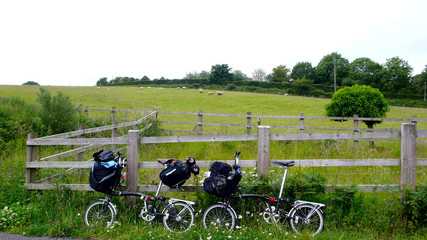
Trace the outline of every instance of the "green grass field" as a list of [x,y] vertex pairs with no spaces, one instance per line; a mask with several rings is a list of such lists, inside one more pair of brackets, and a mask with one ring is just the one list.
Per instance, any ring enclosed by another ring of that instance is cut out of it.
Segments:
[[[9,207],[16,210],[21,217],[13,220],[12,228],[3,229],[0,220],[0,231],[59,237],[63,236],[85,238],[130,239],[227,239],[284,239],[295,238],[289,228],[277,229],[265,224],[250,220],[245,221],[242,229],[231,233],[212,233],[202,229],[197,225],[192,231],[178,236],[165,231],[160,223],[148,224],[138,217],[138,210],[127,207],[124,201],[119,201],[119,214],[118,223],[114,229],[85,229],[82,217],[87,204],[103,196],[98,193],[90,193],[59,191],[27,191],[23,188],[25,160],[25,147],[23,139],[15,149],[7,151],[10,155],[1,154],[0,165],[2,170],[0,188],[3,199],[15,199],[15,203]],[[296,116],[303,112],[307,116],[325,116],[325,105],[331,100],[316,98],[236,92],[225,92],[223,96],[208,95],[206,89],[203,94],[194,89],[181,90],[173,89],[147,89],[141,90],[137,87],[52,87],[47,88],[53,93],[60,91],[69,96],[74,104],[81,104],[90,108],[114,108],[123,109],[195,112],[202,110],[207,113],[245,114],[250,111],[254,115],[275,115]],[[381,213],[381,208],[386,209],[398,199],[393,192],[383,194],[360,194],[345,218],[333,219],[337,213],[327,211],[325,230],[317,239],[400,239],[404,238],[423,239],[427,233],[427,228],[389,230],[402,221]],[[360,149],[355,149],[351,141],[314,141],[282,142],[271,143],[271,159],[393,158],[400,158],[400,142],[376,142],[376,149],[371,149],[368,142],[360,142]],[[248,142],[149,144],[141,147],[140,161],[151,161],[157,158],[173,157],[183,159],[188,156],[193,156],[199,160],[221,160],[232,159],[235,150],[242,150],[242,159],[256,159],[256,143]],[[326,178],[325,184],[395,184],[399,182],[400,167],[331,167],[329,168],[291,168],[290,178],[298,181],[302,176],[319,174]],[[35,104],[39,86],[0,86],[0,97],[17,96]],[[427,109],[392,107],[386,118],[409,118],[416,115],[419,119],[427,119]],[[328,120],[306,120],[306,126],[343,127],[352,127],[352,122],[336,122]],[[299,119],[262,119],[262,125],[284,125],[299,126]],[[160,120],[190,121],[197,122],[197,116],[159,115]],[[141,171],[140,184],[151,184],[156,182],[156,174]],[[417,158],[427,158],[427,143],[421,140],[417,147]],[[417,167],[417,183],[426,185],[427,181],[425,167]],[[39,154],[43,157],[59,151],[54,147],[41,147]],[[400,128],[400,122],[383,122],[375,128]],[[212,117],[205,117],[204,122],[228,122],[230,118]],[[86,172],[82,177],[69,177],[66,181],[85,183],[87,178]],[[176,128],[191,130],[194,126],[178,126],[174,124],[162,124],[162,128]],[[245,133],[244,129],[227,128],[220,131],[231,133]],[[272,170],[272,183],[279,183],[278,173]],[[108,113],[100,114],[91,112],[89,116],[108,117]],[[417,128],[427,130],[427,123],[419,122]],[[232,119],[241,124],[246,124],[246,119]],[[368,217],[362,215],[357,208],[365,209]],[[184,198],[196,198],[187,194],[179,194]],[[206,131],[214,131],[218,129],[206,127]],[[297,239],[312,239],[300,235]],[[332,194],[332,202],[339,198]],[[120,115],[124,118],[136,116]],[[367,127],[361,123],[360,128]],[[297,129],[288,131],[296,133]],[[253,169],[247,169],[248,174]]]

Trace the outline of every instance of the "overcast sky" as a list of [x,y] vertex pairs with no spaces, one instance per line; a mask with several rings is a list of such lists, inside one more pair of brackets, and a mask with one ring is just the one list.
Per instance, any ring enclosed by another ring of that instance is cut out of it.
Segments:
[[298,1],[272,0],[255,1],[247,0],[199,0],[115,1],[75,0],[71,1],[55,0],[0,0],[0,84],[11,84],[20,85],[28,81],[35,81],[42,85],[93,86],[101,77],[113,78],[119,76],[140,78],[146,75],[151,79],[163,77],[172,79],[182,78],[189,72],[209,70],[213,64],[227,64],[234,70],[239,70],[251,77],[254,70],[260,68],[269,73],[278,65],[285,65],[291,69],[296,63],[306,61],[316,66],[324,55],[337,52],[350,61],[360,57],[368,57],[382,65],[387,59],[397,56],[407,61],[414,69],[413,75],[421,73],[427,63],[427,1],[403,0],[302,0]]

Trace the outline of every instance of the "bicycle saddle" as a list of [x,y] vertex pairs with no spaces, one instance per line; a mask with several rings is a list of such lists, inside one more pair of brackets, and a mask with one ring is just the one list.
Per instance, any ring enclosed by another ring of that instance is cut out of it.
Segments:
[[284,167],[291,167],[295,165],[295,161],[273,161],[273,163]]
[[176,159],[173,158],[169,158],[171,159],[157,159],[158,162],[164,165],[165,164],[170,164]]

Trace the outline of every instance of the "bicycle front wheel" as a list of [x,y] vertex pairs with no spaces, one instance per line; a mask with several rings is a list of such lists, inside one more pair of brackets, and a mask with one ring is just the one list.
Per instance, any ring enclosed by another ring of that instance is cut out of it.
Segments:
[[237,216],[232,208],[223,204],[214,204],[210,206],[204,211],[202,218],[203,225],[205,228],[209,228],[223,230],[232,231],[236,225]]
[[290,211],[289,216],[290,217],[289,222],[291,228],[298,234],[307,234],[311,236],[314,236],[318,234],[322,231],[324,225],[324,221],[322,212],[314,206],[310,204],[304,204],[297,206]]
[[163,223],[164,227],[170,231],[175,232],[184,232],[190,229],[193,224],[194,224],[195,214],[192,208],[188,204],[181,202],[175,202],[168,205],[163,211],[164,216],[163,219]]
[[91,227],[96,226],[101,226],[110,227],[113,223],[113,221],[115,217],[115,211],[113,206],[109,203],[103,200],[99,200],[94,202],[89,205],[85,212],[84,218],[86,225]]

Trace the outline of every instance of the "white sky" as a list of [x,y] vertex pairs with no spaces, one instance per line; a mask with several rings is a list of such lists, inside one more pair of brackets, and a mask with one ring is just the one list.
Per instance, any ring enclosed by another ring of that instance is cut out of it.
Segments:
[[163,77],[168,78],[183,78],[188,72],[210,70],[213,64],[227,64],[234,70],[240,70],[250,77],[255,69],[262,68],[269,74],[275,66],[284,65],[291,69],[297,62],[308,61],[315,67],[323,56],[336,51],[351,62],[358,57],[368,57],[382,65],[387,59],[397,56],[407,61],[414,69],[413,75],[421,73],[427,63],[427,1],[403,0],[301,0],[297,1],[273,0],[254,1],[250,0],[174,0],[140,1],[75,0],[71,1],[57,0],[0,0],[0,84],[11,84],[20,85],[28,81],[35,81],[43,85],[92,86],[103,76],[110,80],[114,77],[121,76],[140,78],[146,75],[151,79]]

